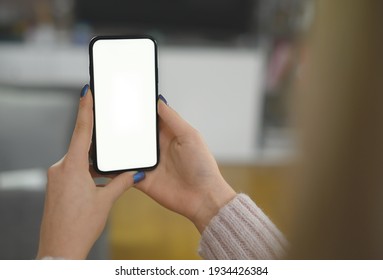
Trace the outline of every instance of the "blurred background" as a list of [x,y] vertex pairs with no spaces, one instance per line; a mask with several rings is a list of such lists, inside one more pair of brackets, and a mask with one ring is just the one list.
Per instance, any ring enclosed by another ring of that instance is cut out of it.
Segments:
[[[80,90],[89,81],[88,66],[88,42],[94,35],[149,34],[157,40],[159,48],[159,91],[179,113],[201,132],[218,162],[224,177],[239,192],[247,192],[288,236],[291,216],[290,206],[283,202],[291,194],[284,184],[295,149],[288,111],[290,87],[299,72],[298,60],[301,34],[309,27],[315,11],[311,0],[111,0],[107,1],[73,0],[1,0],[0,6],[0,259],[33,259],[37,251],[39,225],[43,207],[43,199],[46,180],[46,169],[65,155],[75,120]],[[108,227],[88,258],[96,259],[198,259],[199,233],[189,221],[161,207],[133,188],[121,198],[113,209]]]

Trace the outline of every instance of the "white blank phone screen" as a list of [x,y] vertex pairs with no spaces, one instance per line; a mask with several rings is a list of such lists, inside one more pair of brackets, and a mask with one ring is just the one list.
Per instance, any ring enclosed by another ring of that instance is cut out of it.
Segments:
[[157,98],[156,85],[156,65],[155,44],[151,39],[141,38],[139,39],[98,39],[93,45],[93,72],[95,107],[95,120],[97,165],[99,170],[104,172],[121,170],[153,167],[157,162],[157,136],[156,103]]

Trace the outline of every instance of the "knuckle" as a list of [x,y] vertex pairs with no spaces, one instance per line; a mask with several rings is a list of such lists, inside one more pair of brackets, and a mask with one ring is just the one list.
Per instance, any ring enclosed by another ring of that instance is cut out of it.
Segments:
[[51,166],[50,166],[47,171],[47,175],[49,179],[50,178],[54,176],[55,176],[56,172],[57,173],[58,166],[59,165],[55,164]]
[[195,141],[200,141],[202,138],[202,136],[200,132],[196,129],[195,128],[191,128],[190,132],[189,137]]
[[47,172],[49,178],[52,174],[53,176],[53,174],[55,171],[54,172],[55,167],[54,166],[50,166],[52,167],[49,167],[47,171]]

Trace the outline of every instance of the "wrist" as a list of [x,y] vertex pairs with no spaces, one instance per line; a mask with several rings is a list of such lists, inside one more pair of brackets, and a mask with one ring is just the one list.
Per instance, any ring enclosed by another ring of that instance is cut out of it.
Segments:
[[66,252],[58,253],[57,253],[54,251],[44,251],[42,252],[38,252],[38,253],[36,257],[37,260],[46,260],[50,259],[59,260],[82,260],[86,259],[87,256],[82,254],[74,254]]
[[198,210],[192,219],[191,219],[194,224],[200,233],[202,234],[206,227],[210,222],[212,218],[218,214],[219,210],[231,201],[236,195],[236,193],[224,180],[218,184],[213,188],[207,188],[212,190],[205,194],[204,195],[202,202]]
[[79,244],[79,246],[75,246],[64,242],[62,244],[58,244],[52,243],[43,245],[40,243],[36,259],[49,259],[47,258],[58,259],[79,260],[86,259],[87,255],[87,250],[83,250],[83,244]]

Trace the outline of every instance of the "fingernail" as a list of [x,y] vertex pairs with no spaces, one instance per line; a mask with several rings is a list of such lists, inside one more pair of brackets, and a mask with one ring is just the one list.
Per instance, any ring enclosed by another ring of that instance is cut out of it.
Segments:
[[133,177],[134,183],[135,184],[136,184],[141,181],[145,178],[145,172],[141,171],[140,171],[136,173],[135,173]]
[[168,103],[165,97],[161,94],[159,95],[159,99],[163,101],[167,106],[168,104]]
[[85,97],[88,91],[89,87],[89,85],[87,84],[82,88],[80,96],[81,98]]

